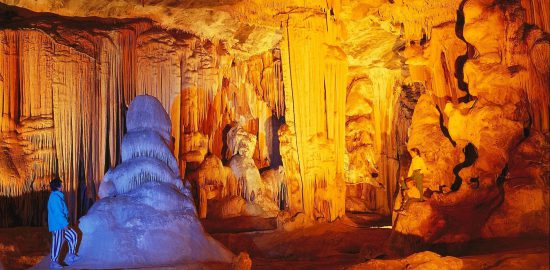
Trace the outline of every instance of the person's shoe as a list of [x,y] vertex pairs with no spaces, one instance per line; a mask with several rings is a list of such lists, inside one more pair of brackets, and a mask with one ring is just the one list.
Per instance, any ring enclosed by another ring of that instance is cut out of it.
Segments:
[[78,255],[74,254],[68,254],[65,259],[65,263],[68,265],[72,265],[73,264],[81,258]]
[[56,261],[51,261],[50,264],[49,268],[52,269],[60,269],[64,267]]

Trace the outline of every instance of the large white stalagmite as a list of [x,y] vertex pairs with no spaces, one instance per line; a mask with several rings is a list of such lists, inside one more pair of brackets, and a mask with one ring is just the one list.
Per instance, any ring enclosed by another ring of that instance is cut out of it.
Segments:
[[157,132],[147,131],[135,132],[128,132],[124,137],[122,141],[121,158],[123,162],[136,157],[153,157],[160,160],[164,163],[176,174],[179,170],[177,161],[165,142],[161,136]]
[[184,189],[181,179],[170,170],[166,165],[155,158],[143,157],[138,157],[130,160],[130,162],[123,163],[113,169],[108,171],[104,177],[99,189],[99,197],[102,198],[126,193],[134,189],[147,182],[162,182],[171,184],[183,191]]
[[[137,96],[130,106],[127,117],[127,127],[129,132],[122,145],[124,156],[122,164],[107,173],[100,187],[101,199],[95,203],[86,216],[81,218],[79,226],[83,234],[81,246],[79,252],[82,259],[74,266],[94,268],[129,267],[146,267],[202,262],[231,262],[233,255],[220,244],[205,233],[198,219],[189,189],[182,184],[177,167],[172,166],[171,158],[163,158],[168,149],[167,142],[159,143],[155,140],[161,137],[169,141],[170,125],[169,119],[160,102],[153,96]],[[146,147],[151,144],[150,138],[157,149]],[[153,136],[156,131],[161,136]]]

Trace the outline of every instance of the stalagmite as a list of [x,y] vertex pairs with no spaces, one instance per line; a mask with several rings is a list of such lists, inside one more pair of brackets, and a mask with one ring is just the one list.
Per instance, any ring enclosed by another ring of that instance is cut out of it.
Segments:
[[[188,177],[195,184],[199,200],[198,205],[200,218],[206,218],[208,209],[208,200],[213,199],[222,200],[228,197],[236,196],[238,192],[237,180],[234,175],[230,167],[225,167],[217,156],[213,155],[209,155],[204,160],[196,171]],[[240,213],[240,208],[235,212]]]
[[[0,30],[2,105],[2,134],[4,149],[11,149],[1,162],[8,168],[2,175],[2,191],[10,197],[30,192],[29,183],[34,183],[33,191],[47,190],[47,182],[55,175],[59,175],[65,184],[71,216],[75,218],[85,212],[98,194],[100,181],[107,170],[128,157],[120,151],[124,133],[144,128],[138,125],[124,129],[129,101],[138,94],[148,94],[157,97],[171,117],[159,120],[158,125],[174,125],[174,133],[167,133],[164,127],[160,132],[170,149],[159,155],[166,158],[167,165],[174,171],[174,160],[167,153],[172,150],[180,160],[180,166],[187,161],[200,162],[208,152],[213,152],[224,159],[224,127],[243,116],[250,120],[247,129],[254,130],[264,138],[269,134],[273,139],[272,118],[283,117],[284,107],[280,53],[276,50],[269,51],[246,62],[233,66],[231,59],[223,49],[223,44],[211,42],[183,32],[165,30],[144,19],[127,20],[95,19],[76,20],[66,17],[55,16],[45,20],[31,12],[27,13],[2,6],[8,12],[21,12],[22,16],[1,25],[10,29]],[[20,219],[33,209],[24,207],[7,215],[7,209],[13,205],[26,205],[20,200],[8,199],[3,224],[7,225],[12,220],[23,220],[23,224],[40,224],[46,221],[43,210],[32,220]],[[261,139],[255,159],[261,164],[269,164],[269,160],[278,155],[271,142]],[[193,129],[186,123],[199,111],[203,113],[195,121]],[[191,84],[198,87],[191,97],[186,89]],[[261,72],[263,79],[258,80],[247,72]],[[144,152],[154,145],[137,145]],[[16,62],[19,56],[30,63]],[[86,202],[78,210],[76,202]],[[23,150],[37,154],[22,155]],[[127,135],[129,144],[133,139],[132,135]],[[237,89],[256,89],[251,92]],[[129,112],[129,118],[138,117]],[[71,27],[64,26],[67,21]],[[203,65],[208,58],[209,64]]]
[[256,137],[251,134],[246,132],[240,125],[236,125],[229,130],[227,136],[227,141],[228,149],[232,155],[239,155],[244,157],[253,158],[254,150],[256,146]]
[[[97,268],[159,266],[167,264],[216,261],[229,263],[233,255],[204,232],[198,220],[192,201],[192,196],[188,188],[183,186],[181,179],[176,177],[179,173],[170,170],[157,155],[152,154],[145,157],[134,157],[124,161],[112,171],[106,174],[100,187],[101,199],[94,204],[86,216],[81,217],[79,226],[83,234],[80,250],[81,261],[76,264],[80,267],[90,267]],[[127,129],[137,133],[150,132],[170,134],[170,128],[167,115],[158,100],[150,96],[143,95],[136,97],[129,107]],[[115,193],[103,192],[105,185],[114,187]],[[148,137],[143,135],[141,143],[146,144]],[[157,245],[162,239],[162,249]],[[124,249],[120,248],[120,243],[124,243]],[[139,173],[133,172],[139,169]]]
[[153,156],[167,165],[173,173],[179,172],[177,162],[165,141],[158,133],[145,130],[146,131],[136,131],[128,132],[123,138],[121,146],[121,161],[123,162],[132,158],[148,156]]
[[[345,97],[344,92],[346,81],[347,66],[345,54],[340,47],[340,23],[336,15],[327,12],[303,11],[306,13],[288,13],[283,27],[284,34],[281,47],[283,66],[285,89],[285,117],[287,126],[291,131],[284,136],[292,136],[293,146],[281,151],[296,151],[296,160],[286,164],[283,157],[286,178],[300,180],[298,194],[303,193],[298,202],[290,202],[290,211],[295,213],[303,211],[308,220],[324,220],[331,221],[345,214],[344,160],[345,146]],[[338,7],[326,6],[327,11]],[[297,172],[293,166],[296,161],[298,166]],[[290,201],[295,200],[295,196],[290,196]],[[296,204],[303,205],[298,208],[294,208]]]
[[261,177],[258,169],[251,158],[237,154],[231,158],[230,166],[239,184],[240,192],[247,201],[253,202],[258,194],[262,186]]
[[280,166],[275,169],[271,169],[266,171],[261,174],[262,182],[262,187],[260,191],[260,195],[264,196],[269,199],[275,202],[280,206],[286,207],[287,197],[287,189],[285,184],[284,175],[284,167]]
[[132,162],[123,163],[106,173],[103,179],[98,192],[99,198],[102,198],[116,195],[126,193],[147,182],[161,182],[173,184],[180,189],[183,190],[183,185],[176,173],[173,171],[154,155],[148,155],[153,158],[145,157],[137,157],[130,159]]

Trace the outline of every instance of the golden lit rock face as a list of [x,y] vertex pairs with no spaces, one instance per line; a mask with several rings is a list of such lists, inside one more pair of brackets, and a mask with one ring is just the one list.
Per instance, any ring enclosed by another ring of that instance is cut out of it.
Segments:
[[[72,134],[79,134],[83,141],[92,141],[92,134],[99,138],[99,129],[93,124],[81,126],[81,120],[92,124],[91,117],[95,110],[77,117],[76,112],[82,107],[92,107],[92,90],[93,80],[87,71],[93,68],[92,60],[86,55],[75,51],[71,48],[54,42],[51,38],[38,31],[32,30],[19,31],[3,30],[0,34],[2,56],[1,60],[2,96],[3,111],[2,116],[2,142],[5,154],[2,163],[7,163],[10,173],[5,175],[2,169],[3,196],[20,196],[29,191],[46,189],[53,173],[73,176],[75,181],[66,185],[71,189],[76,190],[78,181],[76,170],[78,156],[72,154],[78,150],[85,151],[87,158],[93,155],[86,146],[76,142],[77,137]],[[33,207],[18,206],[15,211],[32,211]],[[29,216],[25,223],[36,223],[41,222]],[[80,89],[81,95],[74,95],[74,89]],[[78,80],[68,74],[78,74]],[[21,77],[21,73],[33,75]],[[44,207],[41,201],[37,208]],[[13,207],[7,203],[4,207]],[[74,202],[75,197],[68,197]],[[93,169],[98,170],[99,166]]]
[[[247,158],[246,167],[255,173],[257,193],[268,198],[263,208],[272,209],[271,200],[288,211],[282,216],[289,229],[316,221],[331,221],[343,216],[346,209],[391,214],[400,177],[406,176],[411,158],[409,151],[417,147],[428,168],[423,182],[434,194],[424,203],[411,203],[408,215],[397,215],[394,221],[396,242],[405,245],[408,240],[436,243],[465,241],[477,237],[500,237],[530,231],[548,232],[548,170],[547,151],[549,122],[548,95],[550,63],[549,5],[541,0],[495,1],[476,0],[458,1],[259,1],[88,1],[67,0],[61,1],[1,1],[40,12],[51,12],[69,17],[46,16],[5,7],[0,36],[0,80],[2,103],[0,168],[2,194],[16,196],[32,190],[43,189],[52,174],[59,173],[73,192],[68,198],[76,215],[77,190],[87,186],[85,199],[93,200],[103,172],[120,161],[118,150],[124,130],[124,115],[128,101],[138,94],[151,94],[159,99],[172,118],[174,153],[182,170],[197,187],[200,215],[230,216],[259,211],[244,208],[252,201],[252,194],[240,194],[247,182],[229,168],[234,153]],[[251,134],[244,144],[228,142],[229,130],[238,123],[242,134]],[[96,16],[116,19],[77,19],[73,16]],[[523,207],[513,201],[527,202],[528,198],[535,198]],[[258,178],[260,168],[271,173]],[[514,226],[504,224],[508,218],[516,221]],[[20,213],[31,211],[21,206]]]
[[[285,119],[287,127],[293,136],[292,149],[282,149],[285,144],[281,143],[281,152],[297,151],[295,160],[289,162],[289,168],[286,167],[284,157],[285,176],[292,180],[301,182],[297,191],[302,194],[303,211],[308,219],[316,220],[321,219],[330,221],[344,214],[345,187],[344,183],[345,93],[341,90],[345,88],[347,69],[345,55],[339,46],[340,38],[340,26],[336,18],[328,13],[310,11],[288,13],[287,24],[282,26],[286,34],[281,44],[281,52],[283,63],[283,75],[285,86]],[[296,163],[298,170],[291,168]],[[290,205],[294,196],[291,194]]]
[[[185,33],[164,30],[145,20],[124,21],[100,20],[67,20],[56,16],[46,19],[22,12],[24,19],[9,21],[12,28],[0,31],[2,92],[2,146],[5,150],[1,163],[8,173],[2,173],[2,196],[19,196],[34,190],[46,190],[51,176],[58,173],[65,182],[71,212],[76,215],[76,200],[95,200],[99,180],[107,169],[120,161],[119,147],[124,130],[124,115],[129,101],[138,94],[148,94],[157,97],[171,116],[174,129],[173,149],[184,162],[191,154],[199,164],[207,152],[216,153],[221,156],[223,131],[226,125],[237,119],[245,119],[249,124],[248,128],[261,136],[255,156],[260,164],[276,154],[271,145],[267,146],[265,137],[274,135],[272,123],[276,123],[284,110],[281,68],[278,52],[270,51],[243,64],[234,64],[221,44],[216,44]],[[252,74],[248,76],[248,71],[263,74],[260,81]],[[14,213],[27,213],[31,209],[19,208]],[[17,30],[22,24],[35,29]]]
[[[532,224],[547,224],[548,185],[536,180],[549,172],[538,171],[538,177],[530,175],[525,186],[512,185],[518,175],[529,175],[528,170],[521,173],[514,161],[515,149],[522,149],[526,143],[538,145],[541,150],[545,144],[543,139],[532,141],[541,132],[548,132],[548,110],[540,107],[539,101],[548,105],[548,91],[548,80],[538,80],[542,77],[547,78],[547,71],[540,72],[534,66],[531,57],[529,48],[535,43],[549,44],[547,35],[524,24],[523,11],[518,3],[501,4],[485,1],[468,1],[460,7],[459,13],[464,13],[463,29],[457,29],[458,36],[462,35],[467,48],[457,60],[454,70],[459,89],[453,87],[455,80],[437,83],[438,79],[451,77],[445,69],[447,56],[458,55],[441,47],[441,60],[442,70],[428,70],[428,76],[436,77],[416,106],[411,127],[408,147],[419,149],[428,166],[428,171],[424,179],[424,186],[434,190],[442,189],[443,193],[434,193],[431,199],[424,203],[412,203],[411,214],[397,216],[395,236],[416,237],[421,241],[446,243],[467,241],[481,235],[517,235],[521,231],[548,231],[537,225],[496,229],[504,216],[511,219],[530,219]],[[527,196],[535,199],[522,207],[513,207]],[[436,36],[432,36],[424,53],[434,50],[432,45]],[[427,75],[411,73],[411,80],[423,79]],[[519,171],[515,176],[509,174],[513,166]],[[422,61],[414,61],[415,65],[423,66]],[[544,160],[535,154],[535,160]],[[455,42],[447,39],[446,43]]]
[[[344,194],[343,175],[345,94],[337,90],[345,87],[347,66],[344,54],[338,50],[339,25],[330,14],[306,9],[302,15],[288,15],[286,37],[288,46],[265,51],[244,61],[236,62],[228,52],[224,42],[210,42],[182,32],[162,29],[147,20],[119,21],[95,21],[92,27],[89,20],[71,20],[58,17],[42,18],[26,11],[21,11],[23,19],[7,17],[12,28],[30,26],[43,30],[38,33],[53,44],[75,49],[66,58],[77,67],[79,56],[90,65],[80,65],[77,70],[63,70],[70,83],[61,82],[63,92],[53,99],[54,103],[47,106],[60,109],[51,116],[59,130],[55,139],[64,141],[56,148],[57,157],[64,163],[55,172],[67,181],[68,190],[73,191],[87,187],[87,198],[94,199],[100,177],[106,169],[119,161],[118,147],[123,133],[124,111],[127,101],[137,94],[149,94],[157,97],[170,114],[174,130],[174,150],[182,166],[190,166],[190,170],[195,170],[209,152],[226,159],[231,156],[224,147],[224,129],[234,121],[242,122],[247,131],[258,136],[257,145],[253,155],[256,167],[281,166],[279,158],[278,131],[281,117],[288,119],[287,124],[296,130],[294,139],[300,167],[297,171],[285,170],[285,174],[304,183],[296,195],[305,199],[288,203],[290,212],[305,212],[308,220],[320,219],[332,220],[344,214]],[[13,106],[5,108],[3,122],[14,130],[20,119],[17,81],[33,74],[13,68],[2,72],[16,70],[13,81],[4,91]],[[3,46],[14,47],[14,58],[21,54],[15,40],[3,42]],[[55,84],[46,82],[43,92],[54,91]],[[43,59],[39,65],[48,65],[56,60]],[[74,206],[77,199],[73,193],[68,204]],[[26,30],[13,30],[15,35],[26,35]],[[316,52],[304,60],[302,56],[309,51]],[[312,73],[302,68],[304,64],[311,65]],[[314,95],[307,94],[311,86],[318,92]],[[71,106],[81,101],[90,103],[83,106]],[[8,15],[20,11],[6,8]],[[288,73],[283,74],[282,59]],[[302,21],[303,16],[310,16],[310,21]],[[309,72],[310,80],[301,79]],[[82,88],[89,90],[79,92],[70,92]],[[90,182],[79,183],[79,177]],[[300,46],[304,42],[310,42],[307,47]],[[317,151],[328,155],[314,155]],[[335,60],[318,62],[326,58]],[[283,93],[283,80],[287,90]],[[32,166],[33,161],[24,164]]]
[[346,37],[341,44],[346,54],[349,68],[348,75],[346,106],[346,175],[347,189],[346,206],[348,210],[368,210],[389,215],[393,199],[389,194],[394,194],[399,164],[397,156],[397,143],[393,135],[396,131],[394,120],[398,109],[395,105],[398,103],[402,82],[402,74],[405,70],[403,59],[398,53],[398,49],[404,45],[404,41],[399,37],[400,28],[379,16],[379,8],[386,4],[382,1],[351,1],[342,7],[341,17],[344,22]]
[[[509,178],[504,184],[504,199],[501,206],[491,215],[485,224],[482,229],[482,237],[499,237],[515,235],[519,236],[526,231],[547,234],[550,227],[550,222],[548,210],[549,200],[549,192],[547,187],[548,173],[549,156],[547,151],[549,142],[540,132],[534,131],[532,135],[521,143],[512,153],[509,163]],[[547,165],[541,166],[537,164],[545,164]]]

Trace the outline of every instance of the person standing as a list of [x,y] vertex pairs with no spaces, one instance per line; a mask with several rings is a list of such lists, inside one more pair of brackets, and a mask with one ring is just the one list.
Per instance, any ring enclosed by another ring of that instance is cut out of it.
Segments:
[[78,237],[76,231],[69,227],[68,216],[68,211],[62,191],[62,181],[57,177],[50,181],[51,193],[48,202],[48,227],[52,235],[51,257],[50,268],[54,269],[58,269],[63,267],[58,261],[61,249],[66,239],[69,246],[69,253],[65,259],[65,264],[70,265],[77,261],[79,257],[76,253],[76,249],[78,242]]
[[426,164],[420,155],[420,151],[416,148],[412,148],[411,151],[412,160],[407,176],[408,178],[412,178],[419,193],[419,197],[420,201],[423,201],[423,177],[427,170]]

